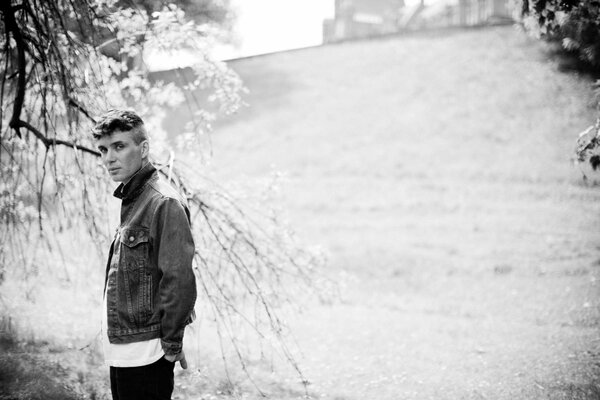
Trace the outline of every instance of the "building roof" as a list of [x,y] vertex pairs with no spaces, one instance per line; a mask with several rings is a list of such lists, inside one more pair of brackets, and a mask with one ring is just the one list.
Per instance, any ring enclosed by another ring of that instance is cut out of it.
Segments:
[[387,13],[391,11],[395,11],[403,6],[403,0],[346,0],[345,2],[353,8],[355,12],[363,13],[378,14],[383,14]]

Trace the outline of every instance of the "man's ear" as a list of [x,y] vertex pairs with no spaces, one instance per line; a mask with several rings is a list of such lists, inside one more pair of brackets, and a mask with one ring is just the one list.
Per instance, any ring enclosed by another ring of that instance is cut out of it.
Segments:
[[149,144],[148,140],[144,140],[141,144],[141,151],[142,159],[147,159],[149,156]]

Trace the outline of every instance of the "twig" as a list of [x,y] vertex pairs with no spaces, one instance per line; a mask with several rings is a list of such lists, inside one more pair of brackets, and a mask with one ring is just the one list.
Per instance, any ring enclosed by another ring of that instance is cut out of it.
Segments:
[[71,97],[69,97],[68,105],[72,106],[78,110],[83,114],[95,125],[96,121],[90,114],[88,110],[81,105],[75,100]]

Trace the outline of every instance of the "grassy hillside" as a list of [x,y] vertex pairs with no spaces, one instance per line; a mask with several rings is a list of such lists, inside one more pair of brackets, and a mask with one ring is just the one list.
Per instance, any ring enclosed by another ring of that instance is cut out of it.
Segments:
[[[579,173],[569,164],[576,134],[595,120],[588,80],[557,72],[554,62],[547,59],[540,43],[528,39],[511,27],[493,29],[443,33],[337,45],[238,61],[233,64],[250,89],[249,106],[230,122],[216,127],[212,138],[214,171],[225,178],[261,177],[276,169],[287,174],[287,203],[294,226],[316,241],[337,248],[346,268],[352,263],[362,270],[364,250],[378,251],[373,267],[390,265],[384,259],[416,253],[421,261],[429,256],[415,247],[421,234],[426,246],[453,247],[476,267],[490,251],[505,251],[511,259],[519,258],[519,245],[501,240],[514,234],[534,234],[542,223],[558,234],[590,232],[589,240],[595,240],[595,231],[586,219],[595,209],[595,190],[581,187]],[[530,245],[521,250],[529,256],[533,250]],[[456,234],[465,240],[454,244]]]
[[323,245],[330,257],[329,273],[347,275],[344,303],[329,307],[316,307],[292,320],[313,394],[326,398],[369,399],[479,399],[594,398],[597,394],[600,300],[597,289],[600,254],[598,222],[600,198],[597,188],[583,186],[570,160],[576,134],[595,120],[589,79],[560,72],[544,44],[530,39],[511,26],[465,31],[448,31],[334,45],[235,61],[231,64],[249,87],[248,107],[233,118],[216,126],[212,139],[214,173],[222,180],[235,180],[251,190],[272,171],[284,172],[283,198],[289,221],[304,243]]

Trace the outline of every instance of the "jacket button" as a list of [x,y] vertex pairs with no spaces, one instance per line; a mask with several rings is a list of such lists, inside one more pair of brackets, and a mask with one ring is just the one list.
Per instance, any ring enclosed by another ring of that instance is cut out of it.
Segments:
[[130,242],[132,242],[136,239],[135,238],[134,236],[130,236],[129,239]]

